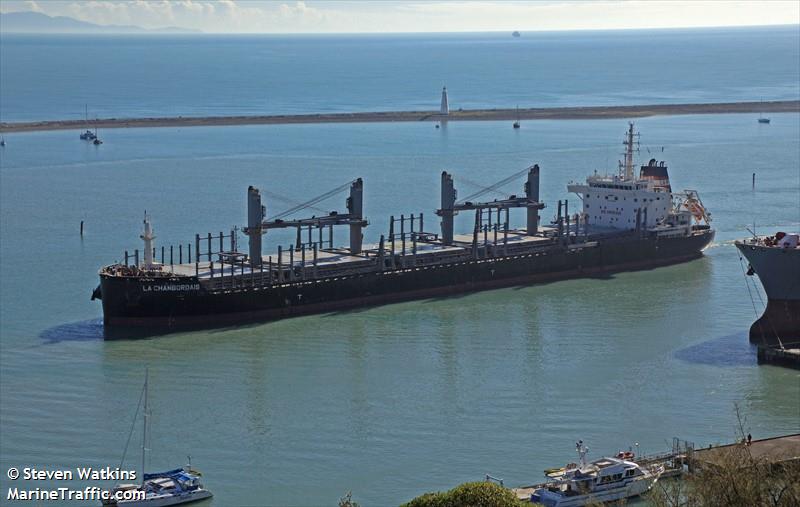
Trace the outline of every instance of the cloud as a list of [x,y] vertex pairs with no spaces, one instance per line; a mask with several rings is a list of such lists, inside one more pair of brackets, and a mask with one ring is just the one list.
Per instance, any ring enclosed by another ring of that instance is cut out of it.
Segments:
[[29,10],[36,12],[43,12],[43,11],[36,1],[32,0],[27,0],[25,3]]
[[266,0],[0,0],[0,11],[34,10],[55,16],[64,15],[99,24],[131,24],[153,29],[169,25],[225,33],[360,32],[429,31],[542,30],[643,28],[793,24],[800,23],[800,2],[762,2],[747,0],[674,0],[520,1],[512,2],[488,0],[355,2],[347,1],[284,0],[280,2]]

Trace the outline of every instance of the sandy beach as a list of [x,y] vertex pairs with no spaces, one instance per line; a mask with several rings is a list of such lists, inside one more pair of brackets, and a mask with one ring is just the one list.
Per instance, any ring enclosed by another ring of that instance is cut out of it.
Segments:
[[[93,121],[90,126],[104,129],[113,128],[177,127],[242,125],[320,123],[347,123],[437,121],[487,121],[508,120],[581,119],[634,118],[662,115],[684,115],[703,114],[800,112],[800,101],[773,101],[769,102],[751,102],[609,106],[509,109],[451,110],[450,115],[444,116],[435,111],[398,111],[287,115],[192,117],[106,118]],[[0,122],[0,132],[7,133],[13,132],[82,129],[86,126],[85,120],[50,120],[33,122]]]

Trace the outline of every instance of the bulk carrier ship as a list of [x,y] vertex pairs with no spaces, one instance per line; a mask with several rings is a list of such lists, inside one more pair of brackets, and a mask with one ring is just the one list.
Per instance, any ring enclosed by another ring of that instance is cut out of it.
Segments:
[[735,241],[736,246],[749,263],[747,275],[758,275],[767,297],[767,302],[762,315],[751,325],[749,333],[750,342],[764,347],[793,348],[800,348],[800,234],[779,232],[773,236],[754,236],[749,239]]
[[[584,183],[567,185],[583,201],[579,211],[571,214],[568,201],[559,201],[553,222],[540,224],[540,169],[537,164],[459,201],[451,173],[441,173],[440,229],[436,232],[425,231],[424,214],[389,218],[389,231],[374,245],[363,245],[363,182],[360,178],[336,190],[349,190],[345,211],[307,218],[292,218],[295,213],[335,194],[335,190],[269,219],[258,188],[247,189],[247,252],[238,251],[237,232],[196,235],[193,243],[160,248],[160,261],[151,222],[145,215],[142,254],[125,252],[123,262],[101,268],[100,283],[91,297],[101,299],[106,330],[135,327],[161,330],[182,327],[214,327],[481,290],[673,264],[697,258],[714,237],[709,217],[696,191],[672,192],[666,164],[652,159],[634,175],[634,155],[638,142],[631,122],[624,142],[626,149],[618,174],[589,176]],[[266,256],[262,251],[262,237],[272,229],[296,229],[296,243]],[[525,175],[524,194],[484,202],[477,198]],[[471,234],[454,234],[454,216],[460,213],[475,213]],[[333,230],[342,224],[349,229],[349,247],[334,247]],[[519,208],[525,209],[525,228],[510,227],[510,211]]]

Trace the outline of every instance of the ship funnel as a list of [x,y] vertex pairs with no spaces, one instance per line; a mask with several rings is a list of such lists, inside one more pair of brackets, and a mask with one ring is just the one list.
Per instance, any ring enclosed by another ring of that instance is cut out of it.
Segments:
[[534,235],[538,233],[538,224],[539,222],[538,207],[532,204],[539,204],[540,194],[539,190],[540,184],[540,170],[537,163],[529,169],[527,183],[526,181],[525,189],[528,202],[527,211],[527,235]]
[[360,177],[351,184],[350,191],[350,196],[347,200],[347,206],[350,217],[350,251],[353,255],[361,253],[362,247],[363,208],[363,182]]
[[154,259],[154,246],[153,241],[155,238],[149,216],[145,211],[143,223],[144,227],[143,233],[140,236],[144,243],[144,262],[143,267],[148,269],[152,268]]
[[441,177],[441,207],[438,213],[441,217],[441,240],[443,245],[452,245],[453,241],[454,219],[454,207],[456,199],[456,190],[455,190],[452,176],[443,170]]
[[246,233],[248,235],[249,247],[249,256],[250,266],[255,268],[260,266],[262,261],[262,223],[264,219],[265,209],[261,203],[260,190],[250,185],[247,192],[248,222]]

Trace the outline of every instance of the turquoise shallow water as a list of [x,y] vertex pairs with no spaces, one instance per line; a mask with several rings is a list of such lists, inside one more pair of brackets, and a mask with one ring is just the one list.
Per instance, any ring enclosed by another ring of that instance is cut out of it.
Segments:
[[[734,401],[741,404],[754,438],[800,431],[800,378],[795,371],[757,365],[745,333],[754,315],[733,241],[754,221],[760,232],[800,228],[800,114],[779,114],[765,127],[752,115],[662,117],[639,120],[643,158],[664,148],[674,187],[697,189],[714,216],[718,237],[702,259],[676,266],[594,279],[568,281],[296,319],[232,329],[177,334],[148,340],[102,342],[99,303],[89,301],[99,267],[138,245],[139,224],[144,208],[153,216],[158,242],[189,242],[196,232],[224,230],[245,220],[245,191],[250,183],[299,201],[358,176],[365,179],[366,239],[373,242],[387,227],[387,215],[425,211],[433,226],[440,170],[452,170],[463,196],[475,189],[458,178],[491,183],[536,161],[542,168],[542,194],[548,205],[567,197],[565,183],[616,163],[625,121],[526,121],[518,132],[507,122],[454,122],[437,131],[428,123],[107,130],[100,148],[79,141],[74,131],[6,135],[8,145],[0,151],[0,466],[117,466],[146,368],[150,368],[154,417],[151,469],[180,465],[188,453],[217,497],[209,505],[331,505],[349,489],[363,505],[393,505],[428,490],[445,488],[492,473],[512,485],[540,480],[542,469],[570,461],[575,440],[582,438],[594,454],[611,453],[639,441],[644,452],[663,450],[675,435],[703,445],[730,439],[734,433]],[[78,237],[79,220],[87,222],[85,238]],[[342,208],[344,195],[323,207]],[[756,194],[751,191],[751,172],[757,172]],[[266,201],[274,212],[289,205]],[[270,234],[269,244],[290,239]],[[10,481],[2,475],[0,489],[5,493]]]

